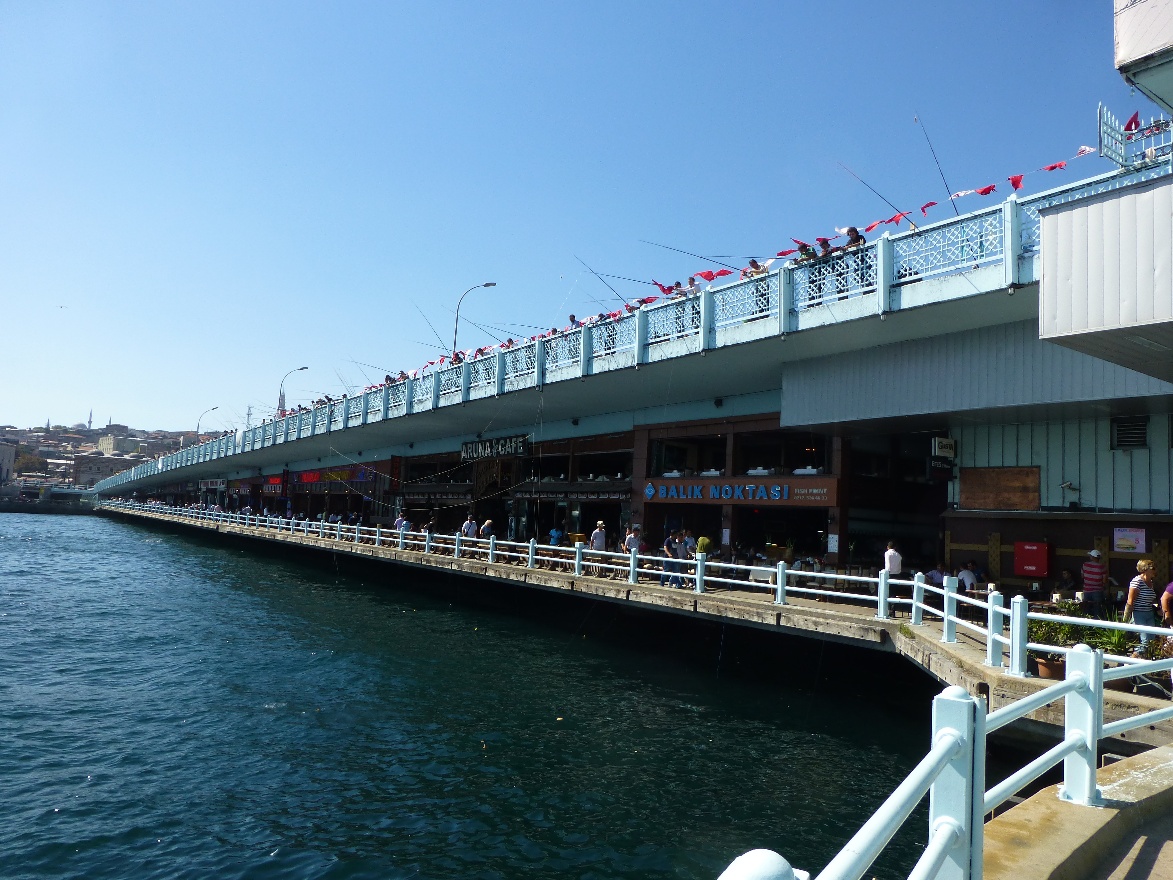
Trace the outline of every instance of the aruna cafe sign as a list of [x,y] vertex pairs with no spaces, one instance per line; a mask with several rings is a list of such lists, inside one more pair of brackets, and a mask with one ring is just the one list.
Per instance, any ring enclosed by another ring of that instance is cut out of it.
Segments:
[[812,476],[765,482],[732,482],[719,478],[697,479],[655,479],[648,482],[643,491],[646,502],[669,503],[689,502],[778,506],[801,506],[824,507],[837,505],[837,477]]

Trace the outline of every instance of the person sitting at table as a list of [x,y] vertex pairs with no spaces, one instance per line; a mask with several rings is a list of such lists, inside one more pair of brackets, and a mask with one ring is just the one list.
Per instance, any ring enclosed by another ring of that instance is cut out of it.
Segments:
[[930,584],[939,588],[944,586],[944,580],[948,573],[944,562],[939,562],[935,569],[931,570],[927,575],[927,579]]
[[976,591],[978,583],[978,576],[976,570],[976,561],[970,560],[966,565],[959,570],[957,574],[960,589],[966,592],[972,592]]

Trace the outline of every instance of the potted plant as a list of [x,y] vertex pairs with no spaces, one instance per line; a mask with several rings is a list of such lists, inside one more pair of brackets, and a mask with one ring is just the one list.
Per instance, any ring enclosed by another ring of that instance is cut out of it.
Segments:
[[[1050,620],[1029,620],[1028,625],[1028,641],[1037,644],[1063,647],[1063,624]],[[1046,679],[1061,679],[1065,677],[1066,655],[1062,652],[1050,652],[1034,650],[1031,654],[1036,666],[1038,677]]]

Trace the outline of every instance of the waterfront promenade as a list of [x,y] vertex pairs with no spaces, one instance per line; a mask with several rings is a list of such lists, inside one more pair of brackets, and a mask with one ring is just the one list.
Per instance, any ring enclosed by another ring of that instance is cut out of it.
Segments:
[[[634,566],[624,554],[596,554],[596,563],[579,548],[550,548],[505,542],[459,541],[453,536],[401,535],[395,531],[334,526],[304,523],[105,501],[101,513],[181,526],[207,533],[376,561],[416,570],[426,570],[616,604],[655,613],[684,616],[775,632],[781,636],[809,638],[899,654],[944,684],[961,686],[971,693],[988,696],[991,711],[1045,689],[1053,681],[1011,673],[1000,648],[991,666],[988,634],[965,609],[980,604],[954,595],[934,596],[934,588],[922,585],[926,595],[918,612],[912,599],[890,598],[883,617],[877,617],[877,580],[807,572],[785,572],[784,603],[778,604],[777,575],[768,570],[711,563],[702,566],[703,593],[695,590],[696,566],[680,575],[690,589],[660,586],[661,573],[653,557],[640,557]],[[1109,723],[1169,705],[1168,701],[1122,692],[1105,692],[1104,719]],[[1173,720],[1164,720],[1122,735],[1115,748],[1121,752],[1173,742]],[[1063,726],[1064,709],[1061,703],[1043,706],[1031,713],[1021,733],[1053,737]]]

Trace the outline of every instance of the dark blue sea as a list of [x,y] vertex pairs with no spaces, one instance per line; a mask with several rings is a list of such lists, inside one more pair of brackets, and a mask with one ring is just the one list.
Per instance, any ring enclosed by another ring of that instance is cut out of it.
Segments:
[[[348,572],[326,560],[284,557],[199,536],[96,517],[0,514],[0,877],[23,878],[715,878],[735,856],[756,846],[776,849],[800,867],[818,871],[926,751],[929,705],[919,692],[895,701],[850,675],[820,676],[785,656],[734,660],[731,649],[688,651],[688,632],[631,638],[631,626],[605,627],[608,612],[571,604],[554,614],[471,601],[388,566]],[[873,874],[903,877],[924,839],[923,817]]]

